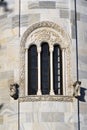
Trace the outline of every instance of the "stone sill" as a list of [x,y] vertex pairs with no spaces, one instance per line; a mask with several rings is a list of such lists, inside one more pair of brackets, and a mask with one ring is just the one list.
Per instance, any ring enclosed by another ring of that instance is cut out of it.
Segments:
[[19,102],[31,102],[44,101],[57,101],[62,102],[60,101],[65,102],[73,102],[74,98],[73,96],[69,96],[57,95],[28,95],[30,96],[21,97],[19,98]]

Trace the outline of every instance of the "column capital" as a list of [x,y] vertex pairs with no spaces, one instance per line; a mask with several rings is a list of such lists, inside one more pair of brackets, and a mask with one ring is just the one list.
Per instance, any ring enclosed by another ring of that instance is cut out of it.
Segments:
[[62,51],[67,49],[63,47],[64,48],[61,48]]
[[49,46],[51,47],[49,48],[50,52],[53,52],[54,48],[53,46]]
[[25,51],[28,50],[28,46],[27,48],[26,46]]
[[37,52],[40,53],[41,51],[41,47],[39,45],[37,48]]

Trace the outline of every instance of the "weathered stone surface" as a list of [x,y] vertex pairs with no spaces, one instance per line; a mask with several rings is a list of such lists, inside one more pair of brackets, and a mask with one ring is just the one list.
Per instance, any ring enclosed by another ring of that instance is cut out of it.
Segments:
[[75,39],[76,37],[76,33],[75,26],[73,24],[71,28],[72,35],[72,39]]
[[69,10],[60,10],[60,18],[69,18]]
[[40,0],[39,5],[40,8],[44,8],[45,10],[45,8],[49,9],[53,9],[57,6],[54,5],[56,4],[55,1],[41,1]]
[[[47,21],[52,22],[59,25],[62,29],[63,27],[61,34],[63,34],[63,30],[67,31],[67,33],[66,34],[70,36],[70,41],[71,39],[70,45],[72,49],[71,48],[70,54],[73,55],[71,59],[72,60],[71,69],[72,69],[73,81],[74,83],[77,79],[77,63],[75,33],[75,17],[74,0],[60,0],[20,0],[21,2],[20,7],[20,11],[19,9],[19,1],[15,0],[6,0],[7,4],[7,6],[12,10],[3,11],[1,5],[0,6],[0,105],[3,104],[2,110],[1,108],[0,111],[0,130],[59,130],[57,129],[66,130],[77,130],[78,128],[78,106],[77,99],[75,99],[71,97],[63,97],[45,98],[41,97],[39,99],[37,95],[36,100],[31,98],[27,100],[26,98],[20,100],[21,105],[19,106],[21,110],[19,111],[20,119],[20,129],[18,129],[18,111],[19,109],[17,105],[18,101],[13,100],[10,96],[9,93],[9,86],[11,83],[18,82],[19,84],[20,66],[20,41],[22,37],[22,35],[29,26],[38,22]],[[77,24],[78,30],[77,29],[78,37],[78,51],[79,79],[82,83],[81,88],[81,96],[79,104],[80,128],[82,130],[87,130],[87,74],[87,44],[86,46],[87,40],[87,31],[86,33],[87,27],[87,1],[85,0],[77,0],[77,20],[78,20]],[[19,11],[21,15],[20,18],[20,23],[21,27],[20,29],[21,37],[19,37]],[[59,28],[58,33],[59,35],[60,30]],[[54,37],[50,35],[48,36],[51,36],[54,40]],[[71,83],[69,87],[73,85]],[[23,56],[22,59],[23,61]]]
[[64,113],[60,113],[59,111],[59,113],[55,112],[42,112],[41,115],[41,121],[44,122],[64,122]]

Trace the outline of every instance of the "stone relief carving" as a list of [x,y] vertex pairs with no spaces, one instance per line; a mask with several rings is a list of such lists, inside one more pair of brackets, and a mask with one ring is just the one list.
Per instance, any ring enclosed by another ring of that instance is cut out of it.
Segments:
[[27,39],[27,41],[25,42],[27,42],[25,46],[26,47],[28,48],[29,47],[29,43],[33,43],[37,45],[37,43],[40,44],[44,41],[48,42],[49,46],[55,44],[55,43],[59,43],[61,47],[61,48],[65,48],[69,46],[68,44],[66,41],[67,44],[63,44],[65,43],[65,39],[64,38],[59,35],[61,34],[57,34],[59,33],[54,30],[50,28],[40,28],[42,29],[38,29],[32,32]]
[[77,97],[81,95],[80,92],[81,81],[76,81],[73,85],[73,96]]
[[73,102],[73,96],[51,96],[47,95],[43,96],[44,95],[40,96],[36,95],[37,96],[33,96],[23,97],[19,98],[19,103],[22,102],[30,102],[43,101],[58,101],[61,102],[59,101],[69,102]]
[[10,95],[14,100],[18,99],[19,95],[19,85],[16,83],[12,84],[10,84]]
[[49,47],[50,46],[56,43],[60,44],[61,48],[64,49],[62,48],[66,49],[66,53],[67,67],[66,65],[67,70],[66,75],[67,73],[67,80],[66,93],[67,95],[71,95],[72,91],[71,83],[72,85],[71,77],[71,73],[70,56],[71,40],[67,33],[65,33],[65,31],[58,25],[52,22],[46,21],[47,22],[42,21],[44,22],[37,23],[28,28],[25,32],[23,36],[21,41],[20,54],[20,67],[21,65],[20,70],[20,97],[23,96],[25,96],[25,49],[29,47],[32,43],[37,45],[37,47],[40,46],[41,42],[44,42],[45,41],[49,43]]

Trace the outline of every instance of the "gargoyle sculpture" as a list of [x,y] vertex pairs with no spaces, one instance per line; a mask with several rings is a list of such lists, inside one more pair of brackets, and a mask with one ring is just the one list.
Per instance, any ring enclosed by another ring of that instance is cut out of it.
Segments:
[[19,85],[16,83],[12,84],[10,84],[10,95],[13,99],[14,97],[14,100],[18,99],[19,95]]
[[77,97],[80,96],[80,89],[81,81],[76,81],[73,85],[73,96]]

